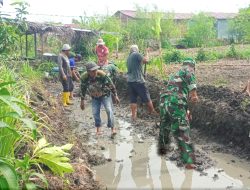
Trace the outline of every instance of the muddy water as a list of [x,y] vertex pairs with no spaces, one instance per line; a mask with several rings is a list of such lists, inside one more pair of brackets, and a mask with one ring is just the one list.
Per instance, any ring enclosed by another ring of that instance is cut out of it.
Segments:
[[[250,163],[246,163],[246,161],[238,159],[231,155],[221,154],[216,153],[211,155],[212,158],[217,161],[216,168],[212,168],[207,170],[202,174],[198,172],[190,170],[179,169],[176,164],[161,157],[156,154],[156,142],[154,138],[146,137],[142,134],[136,134],[129,123],[118,119],[116,125],[118,129],[118,133],[115,139],[110,139],[110,132],[107,128],[103,127],[103,134],[97,137],[96,137],[94,128],[93,127],[93,120],[90,107],[86,105],[86,109],[83,113],[79,108],[79,102],[77,101],[71,113],[72,119],[78,124],[75,129],[74,132],[80,135],[88,134],[89,144],[93,145],[98,144],[102,148],[93,149],[93,153],[101,153],[109,160],[106,164],[95,167],[96,179],[100,181],[106,187],[103,189],[188,189],[240,189],[238,188],[250,189]],[[102,118],[106,119],[104,112],[102,110]]]
[[250,166],[241,162],[237,159],[229,155],[215,154],[212,156],[218,163],[218,168],[212,168],[205,171],[204,175],[196,171],[186,170],[178,168],[175,164],[160,157],[156,153],[156,144],[154,139],[143,139],[143,135],[134,134],[129,123],[120,120],[118,121],[119,127],[117,138],[113,140],[109,138],[109,131],[108,131],[96,139],[92,139],[92,143],[97,143],[105,148],[105,150],[100,150],[109,161],[105,164],[94,168],[96,172],[96,178],[106,185],[106,189],[202,189],[227,189],[250,188]]

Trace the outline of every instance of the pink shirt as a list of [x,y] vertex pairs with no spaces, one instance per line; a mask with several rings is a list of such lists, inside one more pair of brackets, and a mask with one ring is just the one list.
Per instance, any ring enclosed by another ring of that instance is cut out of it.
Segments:
[[96,53],[98,57],[98,65],[102,66],[103,65],[107,63],[108,61],[107,57],[109,53],[109,50],[106,46],[102,45],[102,46],[100,45],[98,46],[96,46]]

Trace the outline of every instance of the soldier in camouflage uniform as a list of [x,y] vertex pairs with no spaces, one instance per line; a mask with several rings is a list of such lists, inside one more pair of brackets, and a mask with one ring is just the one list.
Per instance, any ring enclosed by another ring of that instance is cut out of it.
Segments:
[[85,103],[84,100],[87,93],[92,97],[92,110],[95,122],[96,130],[97,135],[100,134],[101,120],[100,113],[101,105],[103,105],[105,109],[107,114],[108,122],[107,126],[111,129],[112,135],[116,134],[114,126],[114,116],[112,103],[111,94],[112,93],[117,104],[118,102],[119,104],[119,99],[117,95],[116,89],[112,81],[107,75],[106,73],[101,70],[97,70],[100,68],[94,63],[88,63],[86,66],[87,72],[84,73],[81,77],[81,107],[82,111],[85,107]]
[[104,72],[107,74],[108,78],[109,76],[115,85],[118,70],[116,66],[113,62],[109,62],[109,63],[102,66],[100,66],[100,69],[104,71]]
[[195,63],[193,59],[189,58],[184,61],[182,68],[175,74],[171,75],[166,87],[163,92],[160,96],[160,109],[161,121],[159,139],[159,154],[166,154],[166,147],[169,143],[171,134],[177,141],[183,162],[186,164],[186,168],[191,169],[195,167],[193,163],[195,161],[193,149],[189,134],[190,132],[190,125],[187,116],[188,105],[188,101],[194,102],[198,101],[196,90]]

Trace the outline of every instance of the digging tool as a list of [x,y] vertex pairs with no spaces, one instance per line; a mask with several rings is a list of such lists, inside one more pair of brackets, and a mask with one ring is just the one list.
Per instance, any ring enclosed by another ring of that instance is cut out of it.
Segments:
[[[147,66],[148,63],[145,63],[144,66],[144,76],[146,79]],[[149,58],[149,52],[148,48],[146,48],[146,52],[145,57]],[[148,59],[148,61],[149,61],[149,60]]]

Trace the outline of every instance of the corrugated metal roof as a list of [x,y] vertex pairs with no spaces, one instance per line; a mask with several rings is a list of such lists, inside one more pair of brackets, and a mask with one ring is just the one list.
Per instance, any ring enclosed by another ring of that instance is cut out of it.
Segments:
[[[214,12],[206,12],[208,13],[204,12],[209,16],[214,17],[216,19],[230,19],[234,18],[237,14],[238,13],[230,13]],[[191,19],[194,15],[194,13],[171,13],[169,14],[173,14],[175,20],[186,20]],[[120,10],[115,13],[115,14],[119,13],[119,12],[123,14],[132,18],[142,18],[137,15],[136,16],[136,11],[132,10]]]

